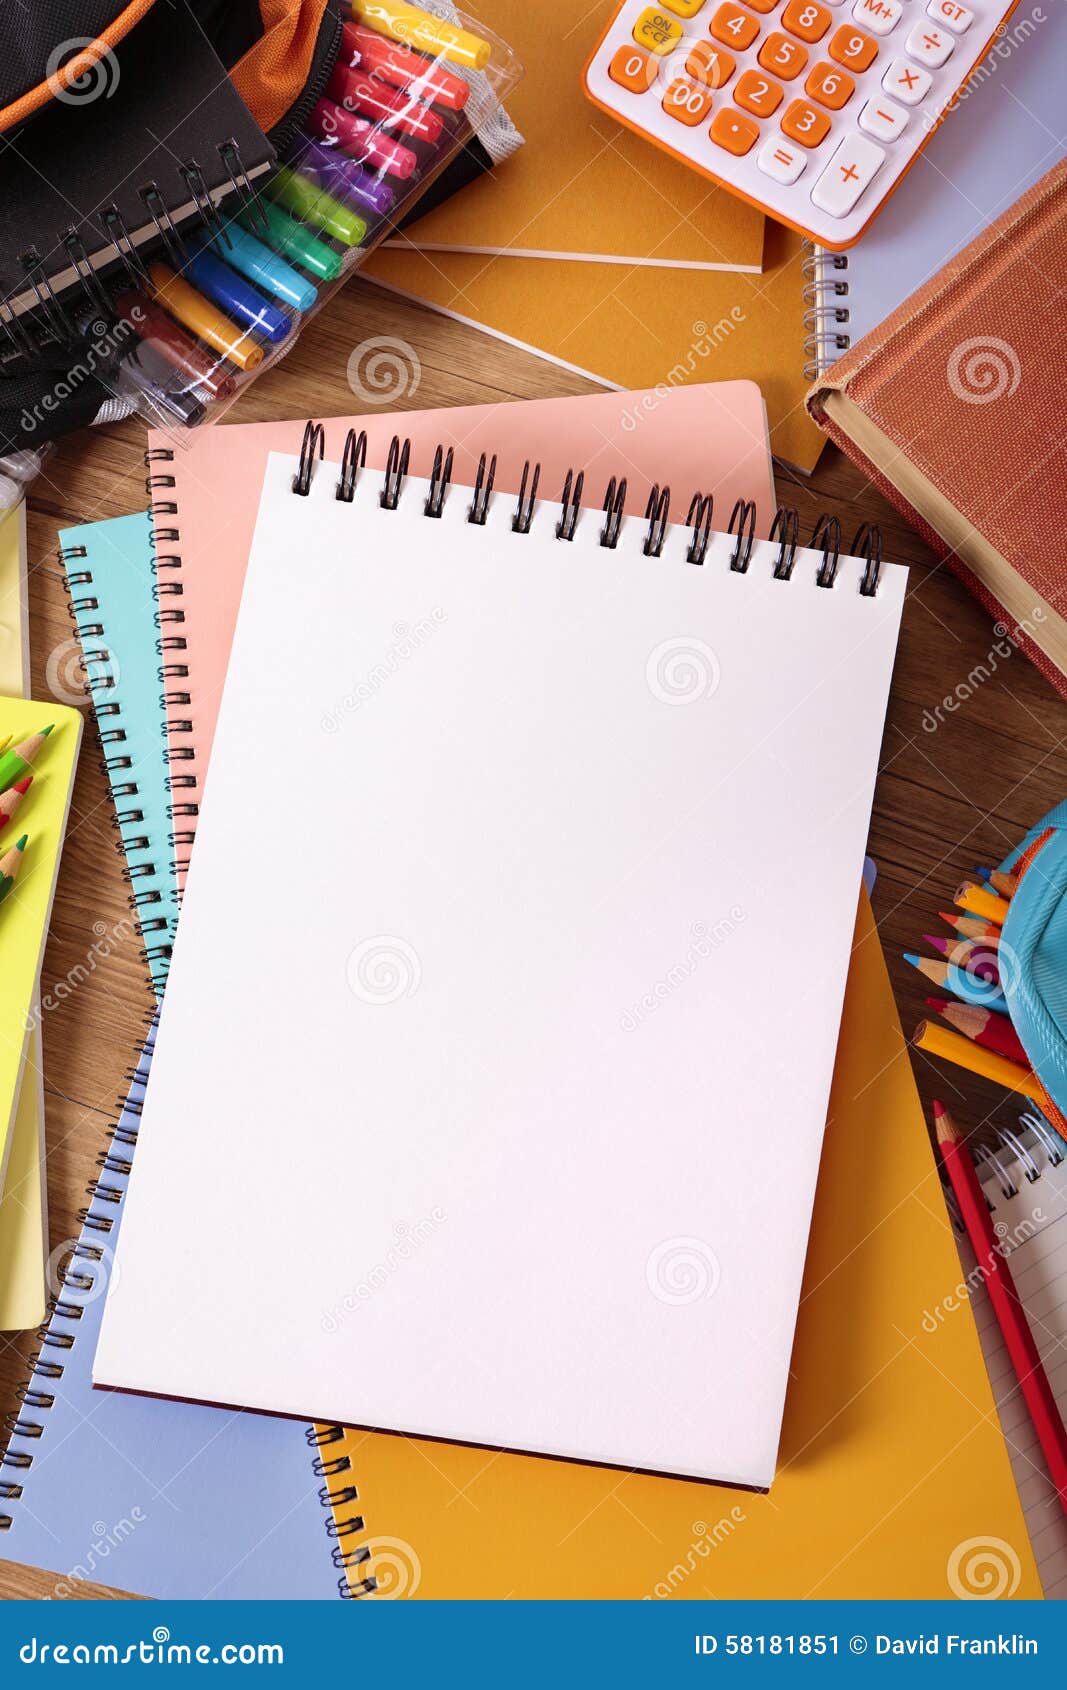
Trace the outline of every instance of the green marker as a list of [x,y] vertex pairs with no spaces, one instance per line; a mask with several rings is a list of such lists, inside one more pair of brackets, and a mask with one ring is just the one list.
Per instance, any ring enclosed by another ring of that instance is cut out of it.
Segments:
[[316,226],[333,238],[350,247],[359,246],[367,234],[367,223],[351,209],[308,178],[284,165],[276,170],[269,189],[269,197],[295,216]]
[[5,791],[25,776],[45,739],[52,733],[54,725],[50,723],[47,727],[0,754],[0,791]]
[[[285,211],[265,199],[259,203],[267,223],[266,242],[273,250],[322,280],[335,280],[342,272],[342,259],[336,252]],[[263,238],[261,229],[248,213],[242,213],[238,220],[248,231]]]

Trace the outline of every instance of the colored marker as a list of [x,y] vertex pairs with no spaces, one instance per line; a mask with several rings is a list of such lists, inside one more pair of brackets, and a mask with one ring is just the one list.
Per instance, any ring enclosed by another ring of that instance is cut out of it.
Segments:
[[401,0],[352,0],[351,9],[353,18],[392,39],[475,70],[482,70],[489,62],[492,50],[488,41]]
[[[286,212],[269,201],[263,200],[260,205],[266,219],[268,242],[284,257],[291,260],[324,281],[335,280],[342,272],[342,260],[334,250]],[[249,214],[242,213],[242,219]]]
[[301,312],[309,311],[317,302],[318,292],[314,285],[252,233],[231,222],[226,229],[229,245],[218,235],[210,241],[211,249],[237,271],[262,287],[266,293]]
[[950,963],[958,967],[966,969],[977,977],[996,985],[1000,984],[999,968],[989,948],[978,941],[963,939],[951,941],[935,935],[924,935],[924,939]]
[[930,996],[925,1003],[944,1018],[952,1026],[976,1043],[1012,1061],[1029,1066],[1029,1058],[1021,1040],[1007,1017],[985,1008]]
[[21,866],[29,835],[24,834],[9,851],[0,858],[0,904],[4,901],[14,885]]
[[0,794],[0,829],[6,827],[13,818],[32,782],[32,775],[28,775]]
[[243,370],[253,369],[263,361],[264,350],[247,331],[236,324],[165,263],[156,260],[148,265],[148,274],[155,299],[199,340],[206,343]]
[[99,371],[116,395],[140,407],[146,401],[160,421],[177,421],[186,426],[195,425],[205,415],[205,403],[192,378],[181,373],[163,357],[151,342],[141,339],[132,314],[125,319],[117,318],[107,324],[107,337],[100,337],[98,308],[80,314],[76,323],[83,335],[93,338],[100,356]]
[[962,1001],[1008,1014],[1008,1006],[1002,992],[990,984],[949,963],[935,961],[910,953],[904,953],[905,960],[922,973],[936,986],[948,990]]
[[316,182],[285,165],[276,168],[268,190],[270,198],[297,217],[314,225],[333,238],[350,247],[360,246],[367,233],[367,223],[356,212],[334,197]]
[[363,71],[337,63],[327,86],[327,95],[346,110],[364,115],[386,128],[432,145],[440,140],[443,130],[443,120],[427,106],[423,105],[409,93],[384,88],[377,79]]
[[186,263],[186,273],[198,289],[251,332],[261,335],[272,343],[278,343],[290,333],[291,321],[285,314],[272,305],[243,278],[210,251],[201,250],[194,253]]
[[411,92],[419,98],[453,111],[461,111],[469,100],[470,86],[462,78],[444,69],[442,65],[418,53],[408,45],[390,41],[359,23],[345,23],[342,33],[343,41],[342,55],[351,67],[359,66],[380,80]]
[[132,324],[138,334],[165,362],[188,378],[190,382],[202,387],[213,397],[226,397],[234,391],[236,373],[224,360],[212,357],[174,322],[163,309],[142,293],[131,290],[120,295],[116,301],[116,309],[121,319]]
[[356,158],[370,161],[402,180],[407,180],[419,166],[417,154],[397,141],[385,135],[369,120],[354,115],[332,101],[322,98],[317,102],[310,115],[309,126],[320,139],[335,142]]
[[298,151],[291,160],[298,170],[339,200],[352,204],[363,214],[375,218],[386,215],[393,209],[396,199],[394,189],[339,148],[301,137]]
[[30,767],[44,742],[53,731],[55,724],[50,724],[42,730],[36,732],[14,746],[0,754],[0,791],[5,791],[30,772]]

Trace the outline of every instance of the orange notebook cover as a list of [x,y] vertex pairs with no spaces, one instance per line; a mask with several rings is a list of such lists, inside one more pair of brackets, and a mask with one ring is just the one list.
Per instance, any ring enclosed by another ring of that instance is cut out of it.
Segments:
[[548,263],[534,259],[380,248],[368,257],[360,275],[610,386],[669,390],[701,382],[748,379],[757,382],[766,400],[774,455],[808,473],[813,469],[825,440],[804,409],[806,354],[804,244],[798,236],[768,223],[762,275],[721,275],[603,264]]
[[427,249],[559,259],[600,259],[610,263],[758,272],[762,265],[764,214],[666,155],[591,106],[582,91],[583,68],[603,22],[597,11],[577,9],[567,0],[492,0],[492,27],[516,53],[526,69],[524,78],[508,101],[509,112],[527,145],[455,197],[416,220],[394,243]]
[[[496,488],[517,494],[526,458],[541,461],[541,499],[558,498],[568,469],[584,469],[587,479],[586,502],[599,506],[611,474],[629,476],[628,511],[643,511],[644,490],[670,465],[676,488],[706,487],[714,492],[716,511],[725,523],[737,498],[757,503],[757,534],[766,534],[773,516],[774,496],[763,399],[753,383],[740,381],[661,392],[614,393],[326,420],[326,456],[339,462],[349,426],[368,431],[368,464],[382,469],[393,433],[411,438],[411,473],[428,475],[438,441],[454,448],[454,479],[472,485],[480,453],[497,454]],[[162,549],[177,560],[160,589],[161,636],[184,640],[182,693],[168,696],[168,720],[176,814],[178,873],[182,890],[195,818],[190,812],[202,791],[269,451],[299,452],[305,423],[297,421],[219,427],[194,433],[189,448],[174,450],[167,435],[150,430],[148,463],[155,529],[175,533]]]
[[1067,283],[1067,163],[1061,162],[825,374],[807,396],[810,412],[838,445],[859,463],[1056,687],[1067,696],[1067,556],[1063,541],[1063,489],[1067,473],[1067,447],[1063,441],[1063,364],[1054,354],[1062,335],[1062,299]]
[[[960,1286],[962,1272],[869,903],[863,892],[850,970],[775,1485],[770,1495],[374,1433],[349,1431],[321,1455],[348,1462],[367,1527],[370,1558],[361,1570],[385,1596],[426,1598],[892,1598],[1039,1597],[1041,1589],[975,1327]],[[760,1147],[740,1142],[723,1178],[759,1187]]]

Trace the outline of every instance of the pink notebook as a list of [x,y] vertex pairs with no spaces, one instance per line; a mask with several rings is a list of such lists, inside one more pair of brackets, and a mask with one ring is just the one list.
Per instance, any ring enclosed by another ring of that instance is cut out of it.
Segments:
[[[455,482],[472,484],[481,453],[497,454],[496,488],[517,494],[526,460],[541,463],[539,499],[558,500],[567,470],[585,470],[582,504],[598,508],[611,475],[628,477],[627,512],[642,510],[649,486],[669,464],[677,496],[698,488],[714,492],[716,526],[725,527],[737,498],[753,499],[757,508],[756,533],[764,536],[773,517],[774,499],[766,410],[759,387],[747,381],[324,420],[326,461],[339,464],[349,426],[367,431],[369,466],[383,468],[393,434],[411,439],[410,473],[429,476],[437,443],[453,447]],[[305,424],[301,421],[216,427],[197,433],[189,448],[175,450],[160,431],[149,431],[148,468],[160,573],[159,602],[170,748],[179,887],[182,891],[206,772],[269,451],[299,452]],[[294,586],[302,563],[295,559]]]

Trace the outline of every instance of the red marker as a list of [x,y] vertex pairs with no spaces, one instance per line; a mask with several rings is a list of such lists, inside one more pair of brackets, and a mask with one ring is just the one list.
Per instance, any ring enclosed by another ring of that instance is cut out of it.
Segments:
[[1067,1433],[1008,1265],[1001,1241],[997,1237],[989,1209],[968,1148],[944,1106],[936,1100],[932,1106],[937,1140],[958,1205],[1017,1378],[1062,1506],[1067,1512]]
[[360,67],[399,88],[413,92],[419,98],[455,111],[463,110],[468,100],[471,88],[462,78],[446,70],[431,59],[403,44],[391,42],[362,25],[349,23],[343,27],[343,54],[351,68]]
[[422,105],[409,94],[397,92],[382,85],[374,76],[337,64],[327,86],[327,94],[346,110],[357,112],[380,123],[385,128],[434,144],[439,140],[443,131],[443,120],[427,106]]
[[314,107],[309,120],[313,133],[326,141],[333,141],[353,156],[362,160],[368,160],[401,179],[408,179],[418,167],[417,155],[399,142],[385,136],[367,119],[355,116],[329,99],[321,98]]

